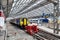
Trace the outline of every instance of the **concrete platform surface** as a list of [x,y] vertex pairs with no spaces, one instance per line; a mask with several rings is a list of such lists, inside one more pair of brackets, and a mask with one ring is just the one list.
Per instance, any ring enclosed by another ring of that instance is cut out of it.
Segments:
[[58,36],[60,36],[60,30],[58,34],[54,33],[54,30],[46,27],[47,26],[43,26],[39,25],[37,27],[42,30],[52,34]]
[[7,24],[7,28],[8,36],[7,40],[37,40],[35,39],[31,36],[22,30],[8,23]]

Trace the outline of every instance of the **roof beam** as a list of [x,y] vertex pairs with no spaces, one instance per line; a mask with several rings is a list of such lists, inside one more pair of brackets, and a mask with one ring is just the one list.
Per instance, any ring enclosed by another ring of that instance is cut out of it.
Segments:
[[16,14],[12,14],[15,15],[21,15],[31,11],[38,8],[48,4],[50,3],[48,2],[45,0],[46,1],[39,2],[39,1],[26,9],[21,12],[20,12]]
[[51,0],[46,0],[49,2],[54,4],[55,5],[59,4],[58,3],[58,1],[56,0],[55,1]]
[[[17,14],[11,14],[10,17],[19,18],[21,17],[19,16],[27,13],[38,8],[46,5],[50,3],[57,4],[57,2],[55,1],[49,0],[45,0],[43,1],[40,3],[41,2],[37,3],[36,3],[27,8],[23,10],[22,9],[22,13],[20,10]],[[14,15],[14,16],[13,17],[13,15]]]

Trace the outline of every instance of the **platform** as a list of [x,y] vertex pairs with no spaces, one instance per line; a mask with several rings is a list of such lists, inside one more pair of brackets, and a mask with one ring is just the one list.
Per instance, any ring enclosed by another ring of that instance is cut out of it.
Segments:
[[17,27],[19,26],[10,25],[12,24],[7,23],[8,37],[7,40],[37,40],[33,38],[33,37],[22,30]]
[[0,40],[6,40],[7,36],[6,38],[7,35],[5,34],[7,34],[6,23],[5,23],[2,30],[0,30]]
[[54,31],[51,29],[44,26],[38,25],[38,28],[42,30],[52,34],[60,37],[60,31],[59,34],[53,33]]

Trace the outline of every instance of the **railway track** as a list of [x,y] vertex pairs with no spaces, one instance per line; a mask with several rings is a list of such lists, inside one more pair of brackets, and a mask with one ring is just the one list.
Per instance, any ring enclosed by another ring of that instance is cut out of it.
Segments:
[[48,40],[43,37],[37,34],[35,34],[32,36],[38,40]]
[[39,32],[33,35],[37,40],[60,40],[60,38],[56,36],[46,32],[41,30],[39,30]]
[[[37,39],[38,40],[60,40],[59,37],[60,39],[60,37],[54,35],[46,32],[42,30],[41,31],[40,29],[38,33],[34,33],[33,37]],[[18,30],[17,32],[19,33]],[[15,28],[15,30],[16,30],[16,29]]]

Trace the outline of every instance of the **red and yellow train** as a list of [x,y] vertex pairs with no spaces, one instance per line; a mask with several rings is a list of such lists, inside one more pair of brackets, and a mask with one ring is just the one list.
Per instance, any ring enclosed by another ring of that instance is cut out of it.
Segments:
[[17,18],[19,19],[14,19],[9,22],[12,23],[19,25],[21,29],[25,29],[27,33],[31,34],[32,36],[33,33],[37,33],[38,31],[37,25],[33,24],[30,24],[30,23],[27,18]]

